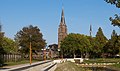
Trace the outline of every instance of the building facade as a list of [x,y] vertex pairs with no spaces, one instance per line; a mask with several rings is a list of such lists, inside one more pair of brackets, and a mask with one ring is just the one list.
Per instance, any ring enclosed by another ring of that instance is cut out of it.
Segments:
[[60,24],[58,30],[58,48],[60,48],[60,44],[63,39],[67,36],[67,27],[65,22],[64,11],[62,8],[61,19]]
[[59,54],[58,49],[58,45],[56,44],[52,44],[48,46],[49,48],[49,57],[52,58],[57,58]]

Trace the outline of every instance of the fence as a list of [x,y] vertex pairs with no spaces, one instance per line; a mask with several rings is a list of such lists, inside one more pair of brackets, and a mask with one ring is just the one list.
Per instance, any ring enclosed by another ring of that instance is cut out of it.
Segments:
[[3,62],[16,62],[22,60],[22,56],[19,54],[0,54],[0,60],[1,58]]
[[[28,60],[29,59],[29,55],[25,55],[17,54],[0,54],[0,63],[3,62],[16,62],[24,60]],[[33,60],[42,60],[43,59],[41,55],[40,54],[36,55],[33,54],[32,57]]]

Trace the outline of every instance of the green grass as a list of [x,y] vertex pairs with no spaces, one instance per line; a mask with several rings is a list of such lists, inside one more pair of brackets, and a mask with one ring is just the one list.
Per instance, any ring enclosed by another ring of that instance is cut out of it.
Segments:
[[84,69],[80,67],[78,67],[75,63],[69,62],[64,62],[66,63],[61,63],[57,65],[57,67],[55,71],[84,71]]
[[[78,65],[75,64],[77,63],[68,62],[63,63],[57,64],[57,67],[55,71],[93,71],[89,68],[85,68]],[[116,65],[108,66],[107,68],[119,71],[120,69],[120,64],[114,64]],[[98,61],[103,62],[105,61],[106,63],[106,61],[109,62],[109,61],[106,60],[110,60],[110,62],[114,62],[114,61],[117,62],[115,61],[120,59],[114,59],[116,60],[112,59],[105,59],[104,61],[100,59],[97,59]],[[104,70],[104,68],[98,68],[98,71]]]
[[[114,65],[108,66],[108,68],[113,69],[115,69],[120,70],[120,63],[120,58],[99,58],[97,59],[84,60],[84,64],[85,63],[117,63],[115,64]],[[119,64],[117,64],[118,62],[119,62]]]
[[120,62],[120,58],[100,58],[96,59],[84,60],[84,63],[115,63]]
[[106,68],[112,69],[118,71],[120,71],[120,64],[115,64],[110,66],[109,66]]
[[[29,63],[29,60],[21,60],[23,61],[13,62],[6,62],[5,61],[4,66],[11,66],[16,65]],[[32,62],[38,62],[38,60],[32,60]]]
[[112,65],[115,67],[120,68],[120,64],[114,64],[116,65]]

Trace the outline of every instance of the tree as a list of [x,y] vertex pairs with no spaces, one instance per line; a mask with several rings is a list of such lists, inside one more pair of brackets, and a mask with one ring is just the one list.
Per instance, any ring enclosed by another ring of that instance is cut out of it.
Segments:
[[118,42],[119,44],[118,40],[118,36],[116,32],[115,31],[114,29],[111,36],[111,40],[110,38],[109,40],[105,46],[104,49],[104,53],[108,54],[106,55],[108,56],[112,56],[112,57],[119,53],[119,46]]
[[16,53],[15,43],[14,40],[11,39],[7,37],[3,37],[3,45],[2,43],[3,49],[4,49],[6,53]]
[[[68,57],[73,57],[75,54],[76,46],[75,48],[76,43],[75,45],[76,41],[75,38],[75,34],[71,33],[72,34],[67,35],[67,37],[62,41],[60,45],[61,45],[60,49],[61,47],[61,53],[62,51],[63,56]],[[63,53],[64,53],[65,54],[63,54]]]
[[118,53],[120,56],[120,35],[119,35],[117,40],[118,40],[117,46],[119,49],[119,53]]
[[92,58],[98,57],[96,56],[99,55],[95,52],[98,52],[98,46],[99,48],[98,43],[97,41],[96,43],[95,37],[88,36],[88,40],[89,40],[91,45],[91,49],[89,53],[89,57]]
[[107,38],[105,37],[101,28],[100,26],[99,28],[95,38],[96,44],[97,45],[95,49],[97,49],[97,52],[96,53],[100,54],[100,56],[103,51],[103,48],[107,42]]
[[110,39],[112,48],[112,54],[113,56],[119,53],[119,41],[118,43],[119,38],[116,32],[115,31],[114,29],[111,36],[111,41]]
[[116,7],[120,8],[120,0],[105,0],[106,2],[116,6]]
[[117,26],[120,27],[120,15],[119,17],[116,13],[115,16],[114,20],[112,17],[109,18],[111,22],[111,23],[113,26]]
[[35,27],[31,25],[27,27],[23,27],[22,30],[21,30],[18,32],[17,33],[15,36],[15,40],[19,42],[19,50],[21,53],[25,53],[25,54],[29,53],[30,42],[31,42],[32,50],[33,53],[37,54],[37,52],[41,51],[42,48],[45,48],[46,44],[45,39],[44,41],[43,37],[42,33],[41,33],[39,28],[36,26]]
[[[78,38],[80,39],[78,40],[82,41],[80,43],[81,48],[82,47],[80,51],[81,51],[81,56],[85,55],[85,58],[89,58],[89,54],[92,49],[91,43],[89,39],[88,40],[88,36],[84,35],[80,35],[82,36]],[[82,54],[82,52],[83,52],[83,53]]]
[[0,32],[0,54],[6,53],[5,52],[2,45],[3,41],[4,33]]
[[5,52],[2,45],[4,34],[5,33],[0,32],[0,67],[2,63],[3,64],[4,64],[3,57],[2,59],[1,54],[4,54]]
[[[115,16],[114,20],[111,16],[109,19],[110,20],[112,25],[115,26],[116,26],[120,27],[120,15],[119,17],[116,13]],[[118,8],[120,8],[120,0],[105,0],[106,2],[116,6]]]
[[[87,52],[88,54],[91,49],[90,46],[91,46],[89,40],[88,41],[87,36],[84,35],[71,33],[72,34],[67,35],[67,36],[61,43],[61,47],[60,47],[62,52],[64,53],[64,56],[71,57],[75,56],[74,57],[77,55],[81,55],[81,57],[85,56],[86,58]],[[79,54],[78,52],[79,50]]]

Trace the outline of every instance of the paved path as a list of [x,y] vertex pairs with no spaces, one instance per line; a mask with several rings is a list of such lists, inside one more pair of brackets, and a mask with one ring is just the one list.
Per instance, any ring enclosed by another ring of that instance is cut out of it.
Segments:
[[23,64],[11,66],[8,66],[1,68],[0,67],[0,71],[39,71],[43,68],[51,64],[53,62],[49,60],[45,60],[47,61],[43,61],[32,63],[31,65],[29,64]]

